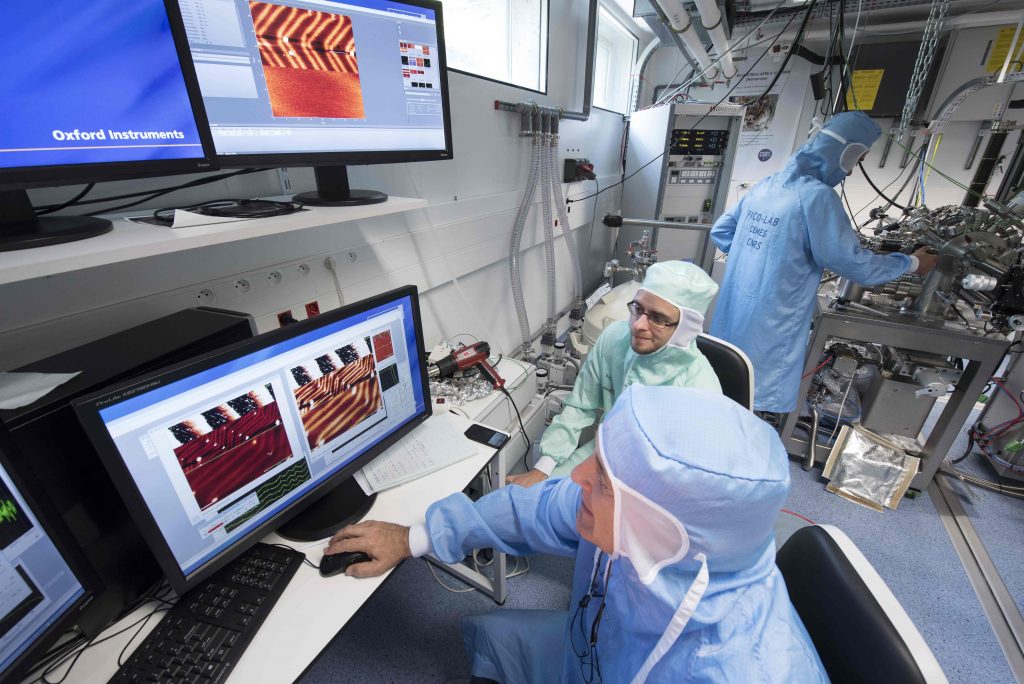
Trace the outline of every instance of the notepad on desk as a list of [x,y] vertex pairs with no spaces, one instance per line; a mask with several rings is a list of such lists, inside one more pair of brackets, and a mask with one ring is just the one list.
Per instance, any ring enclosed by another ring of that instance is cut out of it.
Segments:
[[476,446],[465,438],[461,431],[452,423],[447,414],[435,414],[354,474],[354,478],[364,491],[368,495],[394,487],[470,457],[476,453]]

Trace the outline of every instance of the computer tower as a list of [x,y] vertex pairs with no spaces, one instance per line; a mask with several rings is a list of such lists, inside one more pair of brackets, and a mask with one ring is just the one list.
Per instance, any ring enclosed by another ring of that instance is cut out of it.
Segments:
[[202,307],[184,310],[63,352],[11,372],[81,373],[30,405],[15,410],[0,410],[0,417],[15,441],[25,464],[44,485],[50,500],[107,586],[82,613],[78,626],[88,635],[94,635],[132,601],[162,576],[148,547],[80,425],[70,404],[71,400],[117,382],[251,338],[255,333],[255,323],[248,314]]

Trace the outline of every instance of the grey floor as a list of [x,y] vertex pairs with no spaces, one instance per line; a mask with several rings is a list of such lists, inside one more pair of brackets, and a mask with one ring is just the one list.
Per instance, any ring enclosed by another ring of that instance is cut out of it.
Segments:
[[[791,465],[792,487],[786,508],[813,521],[839,526],[859,547],[889,585],[931,647],[951,682],[1013,682],[1013,677],[928,495],[903,500],[896,511],[875,512],[825,492],[820,467],[806,473],[794,461]],[[476,592],[453,594],[439,586],[421,560],[405,562],[330,645],[300,681],[304,684],[327,682],[441,682],[467,676],[468,662],[463,652],[458,624],[462,617],[495,609],[494,603]],[[1024,558],[1019,540],[1024,529],[1024,502],[979,490],[962,495],[963,503],[1013,596],[1024,610]],[[510,580],[507,607],[565,608],[571,574],[571,559],[532,557],[530,573]],[[990,478],[993,473],[974,455],[961,465]],[[801,524],[796,517],[783,514],[784,527]],[[954,455],[963,453],[965,438],[952,447]],[[457,583],[445,575],[441,578],[454,587]]]

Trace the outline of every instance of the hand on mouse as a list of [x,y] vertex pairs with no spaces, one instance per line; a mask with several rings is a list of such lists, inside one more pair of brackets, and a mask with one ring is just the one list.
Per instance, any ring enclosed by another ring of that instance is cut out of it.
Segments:
[[349,551],[362,551],[370,556],[371,561],[351,564],[346,570],[346,574],[353,577],[371,577],[380,575],[394,567],[403,560],[411,556],[409,545],[409,527],[378,521],[365,521],[340,529],[331,539],[324,554],[331,554]]

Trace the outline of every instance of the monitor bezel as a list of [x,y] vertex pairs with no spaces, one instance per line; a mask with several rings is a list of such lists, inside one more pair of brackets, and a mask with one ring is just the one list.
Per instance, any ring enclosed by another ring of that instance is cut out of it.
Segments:
[[84,593],[36,639],[34,643],[13,660],[7,670],[0,673],[0,682],[17,681],[27,674],[38,659],[60,636],[74,625],[78,616],[103,588],[103,584],[76,543],[70,531],[45,497],[45,490],[42,485],[31,473],[30,469],[21,465],[19,461],[24,459],[6,428],[0,421],[0,463],[56,548],[76,579],[83,588]]
[[[219,350],[113,385],[72,402],[78,418],[129,510],[134,511],[137,525],[172,587],[179,595],[203,581],[274,530],[318,500],[432,415],[417,286],[410,285],[398,288],[285,327],[270,331]],[[149,391],[292,338],[409,296],[414,323],[416,349],[419,354],[419,380],[423,392],[424,408],[392,433],[331,475],[291,505],[264,521],[189,574],[185,575],[98,412],[128,394],[134,396],[144,387]]]
[[[218,168],[235,168],[259,166],[285,167],[339,166],[448,160],[453,158],[453,150],[450,97],[447,74],[447,65],[442,6],[439,0],[395,0],[404,4],[430,9],[435,12],[438,41],[438,68],[442,107],[442,114],[445,143],[444,149],[412,150],[377,150],[310,152],[284,152],[249,154],[217,154],[215,142],[210,143]],[[179,13],[174,21],[178,22],[177,30],[184,36],[184,27]],[[191,53],[187,56],[191,63]]]
[[163,0],[172,37],[202,147],[203,156],[189,159],[172,159],[131,161],[19,167],[0,167],[0,190],[20,190],[33,188],[135,179],[190,173],[199,173],[217,170],[213,140],[183,25],[177,0]]

